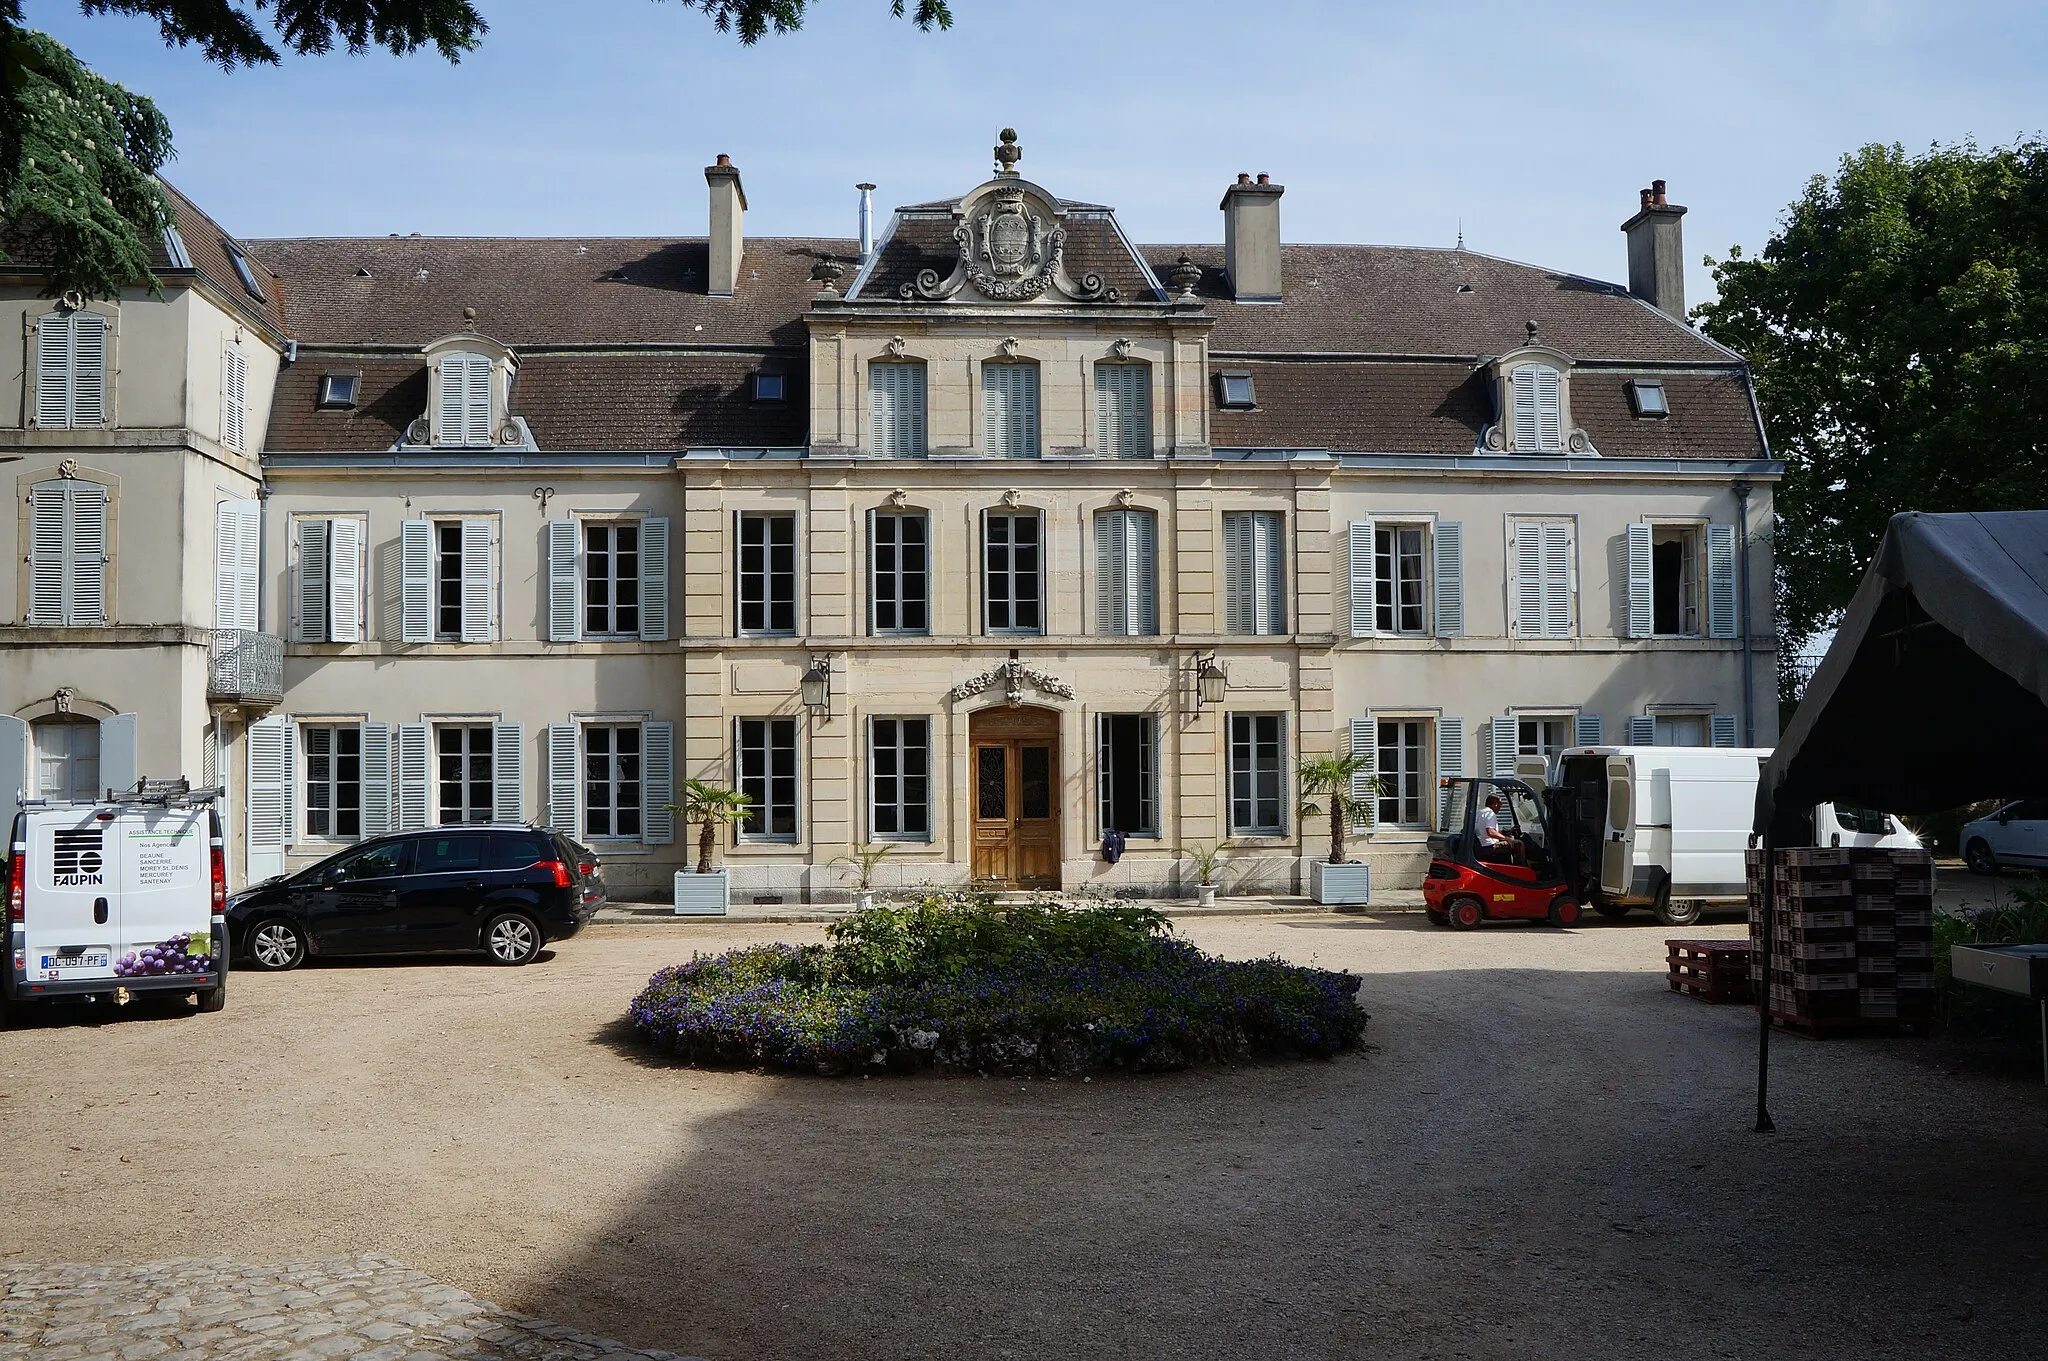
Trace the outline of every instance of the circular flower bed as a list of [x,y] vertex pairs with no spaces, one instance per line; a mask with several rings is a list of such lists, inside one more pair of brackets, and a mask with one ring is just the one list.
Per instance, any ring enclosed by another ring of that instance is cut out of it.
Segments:
[[1355,1000],[1362,980],[1354,975],[1288,964],[1277,958],[1235,962],[1210,956],[1175,936],[1163,915],[1142,906],[996,905],[978,894],[931,893],[855,913],[830,927],[828,946],[751,946],[660,970],[630,1006],[630,1022],[643,1038],[694,1064],[774,1068],[834,1075],[936,1068],[982,1072],[1069,1074],[1104,1068],[1155,1071],[1262,1056],[1326,1057],[1357,1044],[1368,1019]]

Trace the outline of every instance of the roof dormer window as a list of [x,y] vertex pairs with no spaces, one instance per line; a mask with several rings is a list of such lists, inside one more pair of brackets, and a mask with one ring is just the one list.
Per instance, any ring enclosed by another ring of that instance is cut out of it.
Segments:
[[1481,452],[1527,454],[1597,454],[1589,434],[1573,421],[1571,377],[1576,364],[1569,354],[1536,341],[1536,322],[1530,322],[1529,343],[1484,364],[1490,375],[1498,415],[1494,423],[1482,431],[1479,447]]
[[442,357],[437,367],[437,391],[435,444],[469,447],[487,447],[493,445],[493,363],[487,355],[457,353]]
[[1517,452],[1555,452],[1563,449],[1563,375],[1553,366],[1531,363],[1515,368],[1510,375],[1511,448]]

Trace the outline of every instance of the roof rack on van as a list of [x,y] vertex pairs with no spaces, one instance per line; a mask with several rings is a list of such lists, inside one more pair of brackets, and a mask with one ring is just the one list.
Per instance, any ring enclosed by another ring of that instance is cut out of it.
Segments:
[[225,796],[225,786],[217,786],[193,789],[187,777],[152,780],[144,776],[131,788],[116,790],[109,787],[103,798],[82,800],[16,795],[15,804],[23,808],[74,807],[93,807],[111,803],[185,807],[211,804]]

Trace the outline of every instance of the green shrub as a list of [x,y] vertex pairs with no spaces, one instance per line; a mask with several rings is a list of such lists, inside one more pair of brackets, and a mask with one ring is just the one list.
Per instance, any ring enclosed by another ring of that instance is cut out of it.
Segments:
[[1934,920],[1936,981],[1944,1000],[1949,1024],[1962,1033],[1994,1038],[2026,1039],[2038,1024],[2037,1010],[2026,999],[1959,984],[1954,980],[1951,950],[1954,945],[2048,944],[2048,885],[2037,875],[2011,886],[2011,902],[1958,914],[1937,913]]

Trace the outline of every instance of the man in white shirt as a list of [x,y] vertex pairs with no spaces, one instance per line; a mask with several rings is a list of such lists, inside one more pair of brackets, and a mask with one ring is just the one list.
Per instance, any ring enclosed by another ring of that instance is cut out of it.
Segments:
[[1476,855],[1480,860],[1526,864],[1525,853],[1522,841],[1505,833],[1500,826],[1499,817],[1502,802],[1498,793],[1489,793],[1476,817],[1476,829],[1479,840]]

